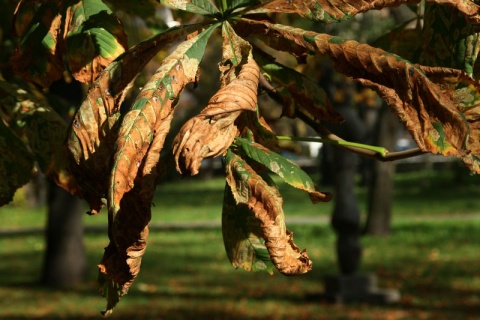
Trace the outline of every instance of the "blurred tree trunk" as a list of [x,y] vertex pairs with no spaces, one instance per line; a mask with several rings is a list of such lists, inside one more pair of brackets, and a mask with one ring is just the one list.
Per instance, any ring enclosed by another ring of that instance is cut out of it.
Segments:
[[[368,198],[368,213],[364,233],[371,235],[386,235],[390,234],[391,214],[393,191],[393,179],[395,171],[395,162],[390,162],[374,161],[372,177],[370,182]],[[394,114],[385,106],[380,108],[377,126],[375,144],[381,146],[385,147],[389,150],[394,150],[397,136],[398,122]]]
[[70,287],[82,281],[85,275],[86,267],[85,249],[83,243],[84,230],[82,220],[84,210],[81,200],[65,191],[54,183],[49,181],[48,195],[47,199],[48,211],[48,220],[46,234],[46,249],[41,284],[52,287]]
[[43,173],[39,171],[34,173],[31,180],[25,187],[25,198],[28,208],[31,209],[38,208],[42,206],[46,205],[46,194],[47,186],[46,179]]
[[[358,156],[347,150],[340,148],[332,148],[333,156],[333,161],[334,183],[335,188],[334,207],[331,219],[331,223],[336,233],[337,237],[336,246],[337,260],[342,274],[353,274],[357,272],[361,263],[362,249],[360,242],[361,229],[360,224],[360,210],[355,192],[355,178],[357,173],[358,163]],[[365,128],[363,124],[352,106],[352,102],[349,99],[335,109],[344,117],[346,124],[336,125],[330,127],[334,132],[343,138],[350,141],[362,142],[365,136]]]
[[[44,259],[43,272],[41,278],[41,283],[48,286],[61,288],[66,287],[70,287],[80,282],[84,279],[86,268],[86,264],[85,249],[83,243],[84,228],[82,218],[84,213],[83,202],[78,198],[71,195],[51,181],[48,181],[48,194],[47,198],[48,218],[46,233],[46,251]],[[67,121],[72,108],[76,108],[81,102],[83,98],[83,92],[81,84],[75,81],[68,82],[63,79],[53,83],[49,90],[49,102]]]

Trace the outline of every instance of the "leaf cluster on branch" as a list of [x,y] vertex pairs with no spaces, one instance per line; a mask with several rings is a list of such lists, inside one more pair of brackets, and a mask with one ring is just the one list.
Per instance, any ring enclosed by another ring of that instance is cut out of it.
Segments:
[[[108,299],[106,315],[127,292],[140,270],[141,260],[146,248],[153,195],[160,175],[171,157],[178,173],[196,175],[199,171],[203,159],[223,156],[226,181],[222,228],[227,255],[234,267],[272,272],[274,268],[287,275],[303,274],[313,267],[307,253],[293,243],[293,234],[286,228],[281,196],[270,174],[275,174],[290,185],[307,192],[313,203],[331,200],[331,194],[320,192],[309,176],[296,165],[279,154],[277,136],[259,113],[259,93],[264,92],[283,106],[282,116],[299,118],[315,129],[322,138],[357,152],[385,160],[426,152],[459,157],[473,173],[480,173],[479,114],[480,88],[477,68],[479,7],[474,1],[429,0],[425,6],[424,29],[416,29],[419,41],[406,58],[393,49],[402,46],[392,44],[390,50],[326,34],[301,29],[275,22],[281,14],[290,14],[319,23],[339,23],[364,12],[403,5],[418,5],[419,0],[331,0],[161,0],[162,5],[203,16],[198,23],[172,27],[129,48],[121,20],[100,0],[51,0],[23,1],[18,3],[15,13],[14,33],[19,37],[18,45],[10,61],[16,73],[39,88],[47,88],[65,72],[90,86],[87,93],[68,126],[44,101],[4,81],[0,81],[0,110],[3,120],[0,124],[0,151],[5,155],[0,162],[0,205],[8,203],[16,189],[28,181],[34,162],[51,178],[68,191],[89,202],[91,215],[99,213],[103,206],[107,205],[109,242],[99,266],[100,291]],[[381,148],[350,143],[333,135],[322,126],[326,122],[339,123],[342,119],[329,102],[325,90],[316,81],[277,61],[275,54],[282,52],[292,55],[298,63],[305,63],[309,55],[319,55],[331,61],[339,72],[374,90],[399,117],[418,145],[418,149],[400,156]],[[165,144],[178,103],[186,86],[201,81],[201,63],[211,36],[221,37],[220,87],[203,109],[184,124],[170,146]],[[170,52],[128,108],[120,108],[137,75],[160,51],[166,49]],[[454,58],[448,59],[421,46],[424,39],[441,41]],[[455,36],[447,36],[436,24],[454,21],[447,30]],[[395,34],[409,33],[413,30],[395,29]],[[16,168],[14,176],[6,171],[10,167]]]

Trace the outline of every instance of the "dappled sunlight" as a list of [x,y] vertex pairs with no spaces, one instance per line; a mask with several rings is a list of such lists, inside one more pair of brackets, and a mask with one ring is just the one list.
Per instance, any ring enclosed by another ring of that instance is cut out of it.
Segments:
[[[273,276],[260,272],[252,273],[232,268],[225,254],[220,229],[165,231],[152,231],[141,273],[129,292],[122,300],[112,317],[122,319],[284,319],[292,316],[296,319],[367,319],[474,318],[480,310],[480,279],[477,274],[480,266],[477,256],[480,244],[471,237],[480,233],[480,223],[453,220],[444,222],[430,223],[405,222],[394,224],[392,236],[381,239],[369,237],[362,239],[365,250],[362,271],[377,273],[381,286],[399,289],[402,295],[400,304],[385,306],[356,304],[341,307],[321,300],[319,296],[323,291],[322,277],[338,273],[333,251],[334,235],[328,226],[294,226],[296,240],[301,247],[306,247],[313,262],[313,270],[304,276],[286,277],[276,272]],[[0,237],[3,258],[0,262],[0,299],[10,302],[2,306],[0,317],[84,318],[97,317],[104,306],[103,300],[97,292],[95,281],[97,270],[96,265],[101,258],[101,250],[107,243],[107,236],[88,233],[85,239],[88,253],[88,281],[77,287],[66,290],[48,290],[36,284],[41,269],[42,251],[34,248],[34,244],[43,242],[41,233],[22,237]]]

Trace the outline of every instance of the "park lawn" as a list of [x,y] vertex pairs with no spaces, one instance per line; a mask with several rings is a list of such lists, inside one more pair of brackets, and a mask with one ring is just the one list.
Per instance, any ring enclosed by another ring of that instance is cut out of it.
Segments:
[[[478,176],[458,175],[454,171],[399,173],[395,181],[393,235],[386,238],[363,237],[364,251],[362,271],[378,274],[381,286],[399,289],[402,295],[401,303],[391,306],[374,306],[366,305],[342,306],[332,305],[317,298],[323,290],[322,277],[337,273],[333,248],[335,236],[326,222],[308,225],[291,224],[298,246],[307,248],[315,269],[307,275],[296,277],[285,277],[279,274],[249,273],[231,268],[224,252],[220,227],[200,230],[153,230],[140,276],[114,313],[113,318],[137,319],[431,319],[476,319],[480,313],[480,280],[479,271],[480,221],[477,214],[480,204]],[[106,234],[87,232],[85,239],[88,253],[89,269],[87,281],[72,290],[47,290],[35,284],[41,271],[44,242],[43,234],[39,232],[25,235],[0,235],[0,318],[10,319],[27,318],[61,318],[72,319],[97,317],[105,304],[96,289],[96,267],[108,242]],[[206,182],[191,178],[159,185],[152,210],[154,223],[181,221],[220,221],[224,181],[217,178]],[[17,198],[14,205],[0,208],[1,229],[43,227],[45,223],[45,209],[27,210],[21,206],[21,199]],[[332,209],[332,203],[311,205],[306,194],[281,184],[287,218],[296,216],[327,217]],[[85,215],[86,225],[105,225],[106,214],[92,217]],[[365,188],[357,188],[361,207],[365,213]],[[446,215],[455,219],[445,219]]]
[[[427,216],[460,215],[480,213],[480,176],[469,176],[465,169],[460,170],[420,171],[405,173],[400,173],[395,176],[394,195],[392,211],[394,219],[405,219]],[[222,177],[209,180],[201,180],[195,177],[190,177],[169,182],[162,182],[158,187],[152,205],[152,223],[157,224],[176,222],[195,222],[211,221],[220,222],[225,181]],[[287,220],[291,217],[328,217],[333,210],[333,201],[313,205],[310,201],[308,195],[283,183],[276,179],[284,199],[284,210]],[[27,210],[23,205],[22,195],[20,191],[13,204],[0,208],[0,228],[44,227],[46,221],[45,208],[31,209]],[[107,218],[104,209],[98,216],[84,216],[85,225],[106,225]],[[367,212],[367,188],[358,186],[357,191],[359,204],[363,213]],[[321,191],[331,192],[333,187],[318,185]],[[318,182],[319,178],[314,176],[314,180]]]
[[[128,294],[114,311],[112,319],[477,319],[480,312],[480,258],[480,219],[456,219],[454,220],[394,222],[392,236],[384,238],[363,237],[364,255],[362,271],[378,274],[380,286],[399,289],[402,296],[400,303],[393,305],[335,305],[321,300],[318,295],[323,292],[322,277],[337,274],[333,248],[335,237],[328,225],[294,225],[295,241],[301,248],[306,247],[313,262],[313,272],[297,277],[286,277],[279,274],[253,273],[233,269],[226,258],[220,229],[152,231],[149,246],[143,262],[141,273]],[[44,241],[41,233],[28,235],[0,237],[0,319],[36,318],[69,319],[96,318],[106,304],[95,288],[96,266],[108,241],[106,235],[89,232],[85,238],[89,262],[88,279],[78,287],[67,290],[48,290],[35,285],[41,271]]]

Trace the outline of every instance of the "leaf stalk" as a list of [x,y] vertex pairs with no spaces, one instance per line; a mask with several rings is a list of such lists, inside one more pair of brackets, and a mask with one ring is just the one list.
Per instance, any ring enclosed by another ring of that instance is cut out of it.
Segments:
[[345,146],[358,148],[366,150],[372,151],[378,154],[382,157],[385,158],[388,152],[387,148],[377,146],[373,146],[359,143],[352,142],[344,140],[334,140],[321,138],[309,137],[285,136],[277,136],[277,140],[290,141],[316,142],[323,143],[336,144],[341,146]]

